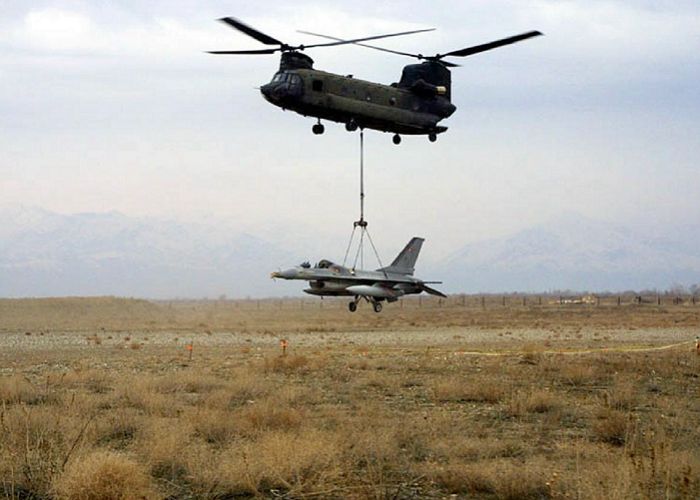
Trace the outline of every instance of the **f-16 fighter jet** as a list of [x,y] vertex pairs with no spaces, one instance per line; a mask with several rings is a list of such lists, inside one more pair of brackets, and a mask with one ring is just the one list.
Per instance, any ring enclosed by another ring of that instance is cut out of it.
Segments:
[[324,296],[350,296],[355,298],[347,305],[351,312],[356,311],[358,303],[363,299],[372,304],[374,311],[378,313],[382,310],[382,301],[393,302],[405,295],[425,292],[442,297],[447,297],[443,293],[428,286],[437,282],[423,281],[414,277],[414,267],[423,243],[424,238],[414,237],[394,260],[390,266],[371,271],[361,270],[342,266],[325,259],[320,261],[313,267],[307,262],[290,269],[271,273],[271,277],[293,280],[307,280],[311,286],[303,291],[311,295]]

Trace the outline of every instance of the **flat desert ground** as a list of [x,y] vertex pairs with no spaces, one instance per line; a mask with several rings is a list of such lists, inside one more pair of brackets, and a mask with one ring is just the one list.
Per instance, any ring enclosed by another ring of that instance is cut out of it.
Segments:
[[690,300],[610,298],[590,304],[559,303],[553,297],[454,297],[445,300],[413,299],[387,305],[379,315],[364,303],[356,313],[347,312],[346,301],[304,299],[220,301],[152,301],[112,298],[81,298],[0,300],[0,490],[6,498],[234,498],[252,496],[279,498],[700,498],[700,359],[693,340],[700,332],[700,305]]

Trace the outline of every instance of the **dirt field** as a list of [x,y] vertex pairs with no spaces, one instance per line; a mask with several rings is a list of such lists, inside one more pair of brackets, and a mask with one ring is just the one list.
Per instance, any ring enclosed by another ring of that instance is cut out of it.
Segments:
[[[344,301],[253,301],[153,302],[110,298],[80,299],[0,300],[0,491],[7,498],[230,498],[244,496],[299,498],[700,498],[700,357],[694,353],[694,337],[700,333],[700,306],[687,300],[678,304],[609,299],[597,304],[561,304],[537,297],[454,297],[447,301],[409,300],[387,306],[379,316],[366,307],[351,315]],[[289,341],[283,356],[280,339]]]

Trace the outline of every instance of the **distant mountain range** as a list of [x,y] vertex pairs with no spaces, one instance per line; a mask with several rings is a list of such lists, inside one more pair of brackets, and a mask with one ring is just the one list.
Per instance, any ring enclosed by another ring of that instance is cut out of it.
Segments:
[[286,263],[301,261],[298,257],[270,242],[214,224],[188,224],[154,218],[129,217],[115,212],[62,215],[35,208],[17,207],[0,211],[0,296],[119,295],[151,298],[200,297],[214,298],[222,294],[238,297],[273,294],[280,291],[269,278],[269,272]]
[[[36,208],[11,207],[0,209],[0,297],[87,295],[111,295],[153,298],[214,298],[226,293],[229,297],[270,296],[301,292],[301,285],[274,283],[267,274],[280,266],[290,266],[305,259],[301,249],[310,240],[299,234],[300,246],[293,248],[213,222],[187,223],[148,217],[133,217],[114,212],[63,215]],[[664,289],[676,283],[687,285],[700,282],[700,223],[648,232],[592,220],[576,214],[567,214],[558,219],[507,237],[468,244],[440,262],[418,261],[418,276],[444,280],[443,290],[454,293],[475,292],[543,291],[568,289],[583,291]]]
[[548,223],[521,231],[511,236],[469,244],[440,263],[435,270],[436,274],[449,283],[459,283],[465,290],[485,292],[569,290],[586,291],[619,291],[624,290],[665,289],[675,284],[687,285],[700,283],[700,224],[679,225],[665,228],[634,229],[594,220],[572,213],[568,213]]

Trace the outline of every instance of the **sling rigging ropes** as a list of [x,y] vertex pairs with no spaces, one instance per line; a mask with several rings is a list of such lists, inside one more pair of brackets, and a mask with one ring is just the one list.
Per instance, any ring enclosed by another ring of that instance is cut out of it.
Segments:
[[364,254],[365,236],[369,243],[379,264],[380,268],[384,267],[372,239],[367,227],[368,223],[364,218],[364,200],[365,196],[364,187],[364,132],[360,129],[360,219],[353,223],[353,228],[343,261],[343,266],[345,266],[350,252],[357,228],[360,227],[359,241],[352,266],[352,270],[356,268],[359,260],[360,265],[360,269],[364,269]]

